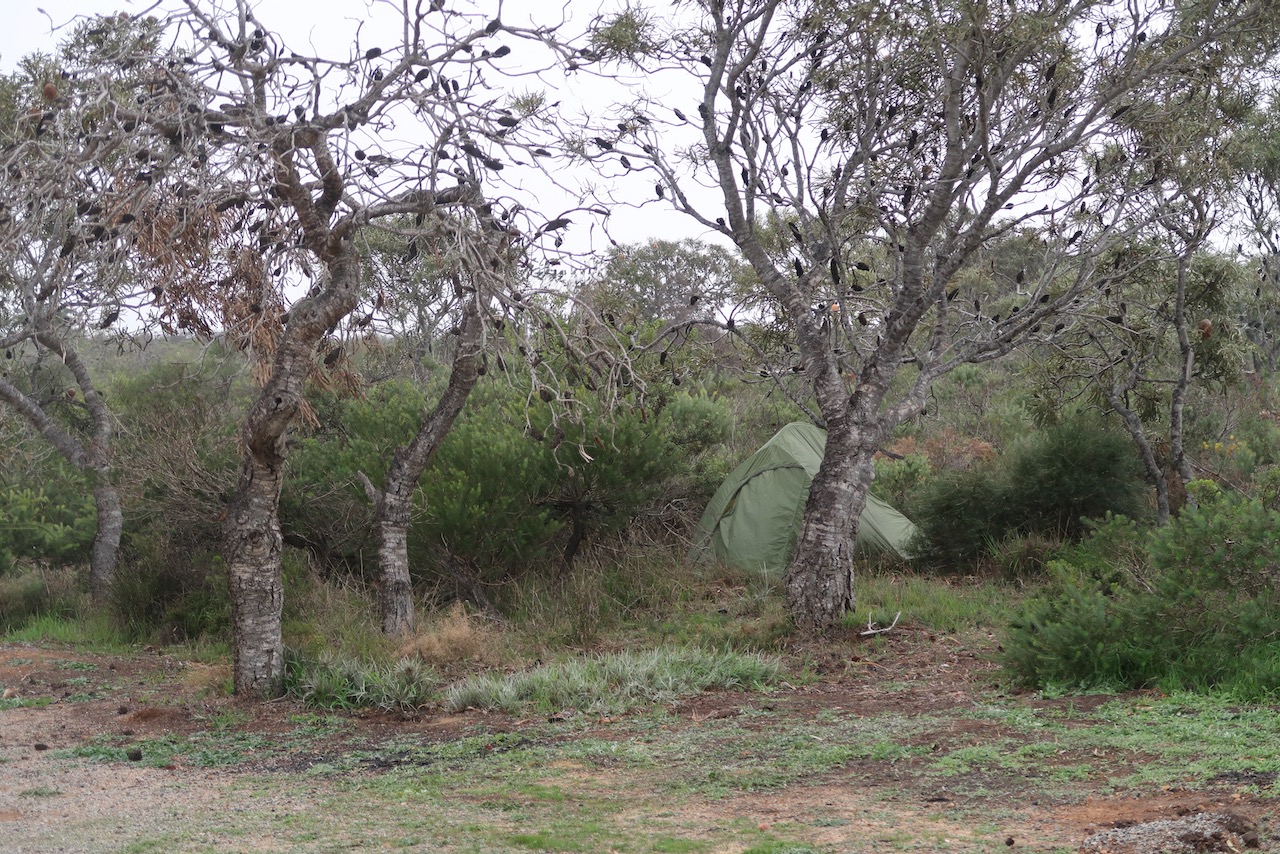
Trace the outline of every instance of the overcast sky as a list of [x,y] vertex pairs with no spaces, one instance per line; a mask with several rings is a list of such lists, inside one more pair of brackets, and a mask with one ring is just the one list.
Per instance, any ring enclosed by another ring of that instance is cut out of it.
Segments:
[[[0,27],[0,71],[9,72],[23,56],[37,51],[53,53],[77,18],[121,12],[140,15],[158,5],[154,0],[0,0],[4,7],[4,25]],[[264,25],[281,33],[287,43],[296,50],[309,43],[317,55],[340,57],[351,49],[351,35],[366,18],[394,20],[396,16],[376,2],[371,9],[366,0],[258,0],[253,5]],[[640,209],[615,206],[608,225],[613,238],[625,244],[654,238],[712,237],[693,221],[672,211],[668,204],[654,201],[652,178],[636,174],[615,183],[619,196],[650,202]],[[611,91],[587,78],[574,79],[572,91],[556,94],[568,103],[576,99],[595,100],[591,109],[600,110],[627,97],[626,91],[615,86]],[[583,26],[602,9],[619,5],[620,0],[569,0],[563,5],[571,25]],[[562,5],[507,1],[503,9],[503,19],[521,24],[517,17],[534,9],[558,15]],[[576,245],[604,251],[608,245],[599,233],[588,235],[588,223],[576,217],[570,238]],[[569,199],[541,198],[543,214],[549,219],[575,203]],[[487,0],[450,0],[458,5],[497,6]],[[377,38],[365,22],[361,42],[373,44]]]

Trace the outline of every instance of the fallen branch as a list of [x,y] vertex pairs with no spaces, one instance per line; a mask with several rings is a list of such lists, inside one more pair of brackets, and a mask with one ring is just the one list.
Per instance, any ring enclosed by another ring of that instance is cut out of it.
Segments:
[[901,610],[895,614],[894,620],[888,627],[880,628],[875,628],[873,623],[869,618],[867,629],[858,633],[860,637],[867,637],[876,635],[887,632],[895,628],[901,615]]

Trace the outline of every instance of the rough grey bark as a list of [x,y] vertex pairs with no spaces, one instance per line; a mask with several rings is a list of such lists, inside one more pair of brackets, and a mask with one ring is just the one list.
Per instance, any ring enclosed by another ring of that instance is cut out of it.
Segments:
[[273,697],[283,692],[284,667],[281,616],[283,604],[282,563],[282,539],[279,517],[279,498],[288,451],[289,431],[303,401],[304,384],[312,369],[315,349],[328,330],[349,314],[359,301],[361,275],[359,254],[349,240],[326,241],[327,280],[319,293],[295,306],[288,326],[273,358],[270,377],[249,410],[241,435],[245,454],[238,491],[230,506],[224,528],[224,546],[232,608],[235,693],[252,696]]
[[851,438],[840,436],[835,447],[824,456],[824,463],[812,483],[807,506],[825,508],[825,513],[806,513],[793,558],[784,579],[789,614],[798,628],[807,631],[821,630],[834,624],[855,605],[854,573],[855,547],[859,519],[865,507],[872,475],[871,455],[845,452],[846,447],[855,444]]
[[365,475],[361,476],[367,495],[374,507],[378,531],[380,575],[380,608],[383,632],[391,637],[413,633],[415,620],[408,552],[408,537],[414,492],[423,473],[459,415],[478,379],[484,340],[484,325],[478,297],[473,296],[465,305],[455,354],[447,387],[432,409],[424,412],[421,426],[409,444],[398,449],[389,465],[384,488],[378,489]]

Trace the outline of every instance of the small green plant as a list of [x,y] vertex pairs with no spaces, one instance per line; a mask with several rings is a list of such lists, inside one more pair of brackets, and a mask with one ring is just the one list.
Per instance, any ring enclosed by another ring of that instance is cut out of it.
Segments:
[[390,664],[378,664],[342,659],[329,654],[312,660],[291,657],[286,671],[286,688],[289,693],[308,705],[323,709],[371,707],[387,711],[414,712],[433,703],[438,697],[439,676],[418,659],[406,658]]
[[712,688],[747,690],[760,690],[778,682],[782,669],[776,661],[757,655],[710,651],[694,648],[669,648],[583,657],[510,675],[489,674],[474,676],[450,688],[445,694],[444,707],[454,711],[473,707],[513,712],[530,707],[546,712],[572,710],[616,713],[640,704],[664,703]]

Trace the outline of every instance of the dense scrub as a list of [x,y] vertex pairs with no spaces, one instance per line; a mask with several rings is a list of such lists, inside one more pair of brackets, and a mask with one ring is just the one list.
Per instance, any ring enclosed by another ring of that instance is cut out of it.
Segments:
[[1251,700],[1280,693],[1280,544],[1273,535],[1280,523],[1280,511],[1259,499],[1223,492],[1212,484],[1198,483],[1200,501],[1162,529],[1146,530],[1125,517],[1115,517],[1098,526],[1087,540],[1050,562],[1051,585],[1031,600],[1011,628],[1006,644],[1008,665],[1017,680],[1034,687],[1110,689],[1157,686],[1163,689],[1222,689]]

